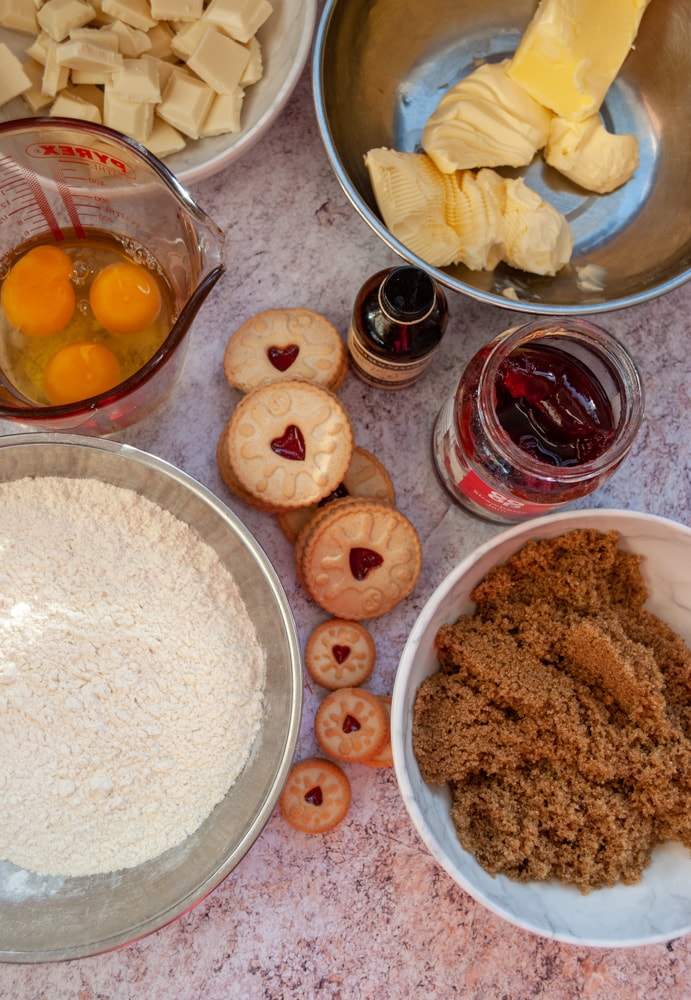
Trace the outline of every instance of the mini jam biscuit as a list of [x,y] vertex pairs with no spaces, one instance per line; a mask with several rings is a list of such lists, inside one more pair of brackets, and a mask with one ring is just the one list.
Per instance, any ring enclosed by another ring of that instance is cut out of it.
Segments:
[[326,389],[305,381],[294,380],[268,383],[249,392],[241,399],[228,423],[226,442],[228,462],[242,489],[259,501],[267,509],[290,509],[316,503],[339,487],[350,461],[353,447],[353,433],[349,416],[337,397]]
[[[390,475],[382,463],[368,450],[356,445],[353,449],[351,461],[342,482],[336,490],[333,498],[348,496],[366,497],[395,505],[395,491]],[[293,545],[301,530],[317,510],[319,505],[312,505],[307,507],[279,513],[278,518],[280,528]],[[320,502],[322,505],[329,502],[332,497],[328,497]]]
[[304,308],[268,309],[250,318],[233,333],[226,346],[223,365],[226,378],[230,386],[247,392],[266,382],[283,379],[302,379],[319,384],[335,392],[343,385],[348,369],[348,359],[345,344],[335,327],[322,315]]
[[391,696],[385,695],[376,695],[384,706],[389,720],[389,736],[387,742],[377,755],[362,762],[364,765],[374,768],[387,768],[393,766],[393,758],[390,734],[390,709],[392,700]]
[[342,688],[328,694],[317,710],[314,723],[315,736],[322,750],[334,759],[345,762],[358,763],[377,756],[383,749],[389,737],[389,725],[385,708],[375,694],[361,688]]
[[356,687],[363,683],[371,674],[375,664],[376,652],[374,641],[370,633],[365,626],[358,622],[334,618],[323,622],[314,629],[307,640],[304,657],[307,671],[318,684],[330,690],[335,690],[346,687]]
[[330,831],[343,820],[348,811],[351,798],[351,788],[347,777],[339,766],[331,761],[320,758],[308,758],[297,763],[292,767],[279,800],[280,811],[286,820],[297,829],[306,833],[322,833]]
[[388,612],[411,593],[419,576],[422,563],[422,550],[417,532],[409,520],[395,507],[361,498],[346,498],[329,504],[312,517],[299,536],[295,546],[296,565],[299,578],[309,595],[325,610],[336,617],[359,620],[378,617]]

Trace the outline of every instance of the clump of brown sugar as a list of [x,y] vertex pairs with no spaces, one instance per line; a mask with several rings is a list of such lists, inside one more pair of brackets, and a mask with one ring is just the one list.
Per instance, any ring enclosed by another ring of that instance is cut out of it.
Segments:
[[580,529],[553,539],[530,542],[504,564],[493,569],[472,593],[476,612],[440,629],[436,641],[440,670],[422,683],[416,695],[412,742],[424,780],[451,787],[452,817],[460,842],[492,874],[502,873],[519,881],[559,879],[583,890],[639,881],[657,843],[675,839],[691,847],[691,651],[667,625],[643,607],[647,596],[638,557],[618,549],[619,533]]

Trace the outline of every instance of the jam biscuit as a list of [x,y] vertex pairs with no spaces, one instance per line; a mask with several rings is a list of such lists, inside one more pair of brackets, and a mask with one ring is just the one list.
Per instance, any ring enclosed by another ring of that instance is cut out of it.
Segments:
[[231,492],[247,505],[266,513],[278,514],[278,509],[260,501],[245,490],[241,485],[231,466],[228,454],[228,440],[229,424],[226,424],[219,437],[216,450],[216,460],[222,480]]
[[286,820],[297,829],[306,833],[323,833],[332,829],[340,823],[347,813],[351,798],[351,788],[347,777],[339,766],[331,761],[320,758],[308,758],[295,764],[289,774],[279,800],[280,811]]
[[376,757],[383,749],[389,737],[389,727],[386,710],[375,694],[361,688],[342,688],[328,694],[317,710],[314,723],[315,736],[323,751],[336,760],[355,763]]
[[375,663],[376,655],[374,640],[366,627],[358,622],[333,618],[318,625],[312,632],[307,641],[304,655],[306,668],[311,677],[320,685],[330,690],[335,690],[346,687],[356,687],[363,683],[371,674]]
[[319,384],[335,392],[343,385],[348,369],[348,359],[344,342],[335,327],[323,316],[305,308],[268,309],[250,318],[237,329],[229,339],[224,355],[224,371],[229,385],[247,392],[266,382],[283,379],[302,379]]
[[[334,497],[349,496],[367,497],[395,505],[395,493],[392,480],[383,464],[368,450],[356,445],[353,450],[350,464],[342,482],[335,492]],[[290,542],[294,544],[300,532],[307,522],[318,509],[318,505],[311,506],[279,513],[278,517],[279,525]],[[328,503],[332,497],[326,497],[320,504]]]
[[359,620],[378,617],[386,613],[411,593],[418,579],[422,563],[422,552],[419,536],[411,523],[396,507],[360,498],[345,498],[328,504],[313,516],[298,537],[295,547],[296,565],[299,578],[309,595],[325,610],[336,617]]
[[348,414],[336,396],[324,388],[305,381],[294,380],[268,383],[249,392],[241,399],[229,421],[226,439],[228,463],[241,488],[263,505],[264,509],[290,509],[316,503],[334,491],[341,482],[351,459],[353,444],[353,432]]
[[385,768],[393,766],[392,748],[390,736],[390,716],[391,696],[385,695],[378,695],[380,702],[384,705],[389,721],[389,736],[387,741],[382,749],[377,755],[362,762],[364,764],[373,768]]

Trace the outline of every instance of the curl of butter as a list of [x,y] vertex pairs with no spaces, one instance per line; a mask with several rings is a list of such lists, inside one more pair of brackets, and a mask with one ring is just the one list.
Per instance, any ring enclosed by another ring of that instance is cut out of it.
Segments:
[[451,173],[459,169],[504,166],[518,167],[530,163],[535,153],[546,144],[553,113],[532,98],[524,88],[510,78],[506,72],[509,60],[499,63],[481,65],[447,91],[426,123],[421,138],[421,146],[442,172]]
[[633,134],[614,134],[607,131],[599,116],[595,114],[581,121],[573,121],[556,117],[552,120],[548,139],[543,153],[545,161],[576,184],[588,190],[602,194],[609,193],[627,182],[633,175],[639,164],[638,142]]
[[364,159],[376,200],[384,222],[391,233],[412,252],[431,265],[441,267],[461,262],[472,270],[492,269],[502,260],[521,270],[553,276],[570,259],[574,242],[566,218],[518,179],[505,179],[491,169],[443,174],[425,153],[405,153],[385,148],[369,150]]

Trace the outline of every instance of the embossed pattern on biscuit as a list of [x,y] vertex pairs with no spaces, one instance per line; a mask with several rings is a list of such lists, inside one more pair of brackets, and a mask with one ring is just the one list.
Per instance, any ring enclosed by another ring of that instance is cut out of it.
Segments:
[[[361,497],[373,499],[395,505],[395,489],[389,473],[383,465],[373,454],[363,447],[354,445],[351,460],[341,485],[336,491],[336,495]],[[319,505],[312,505],[279,514],[279,525],[290,542],[294,544],[300,532],[317,510]],[[323,504],[329,502],[332,497],[328,497],[319,502]]]
[[344,342],[335,328],[326,318],[310,310],[301,308],[268,309],[250,318],[235,331],[229,340],[224,355],[224,370],[229,384],[246,392],[267,382],[283,378],[302,379],[334,389],[342,383],[347,367],[347,356]]
[[422,558],[419,538],[412,524],[400,511],[387,505],[354,498],[334,502],[316,515],[306,527],[296,546],[296,557],[301,561],[300,576],[308,592],[318,604],[333,615],[347,618],[364,619],[382,616],[411,593],[419,576]]
[[359,688],[344,688],[330,693],[316,710],[314,727],[317,740],[322,749],[337,760],[345,762],[361,762],[373,757],[381,751],[388,739],[389,729],[387,713],[377,696],[370,692]]
[[305,647],[305,665],[311,677],[321,685],[331,690],[362,684],[371,674],[375,664],[376,652],[374,641],[366,627],[358,622],[335,618],[321,623],[310,634]]
[[350,782],[338,764],[319,758],[308,758],[295,764],[289,774],[279,801],[280,808],[284,818],[300,831],[308,833],[326,833],[340,823],[347,813],[351,798]]
[[268,383],[248,393],[239,403],[229,423],[228,442],[229,459],[236,476],[246,490],[267,504],[290,508],[315,503],[335,490],[340,483],[350,460],[353,444],[352,428],[346,411],[337,398],[327,390],[308,382],[294,381]]

